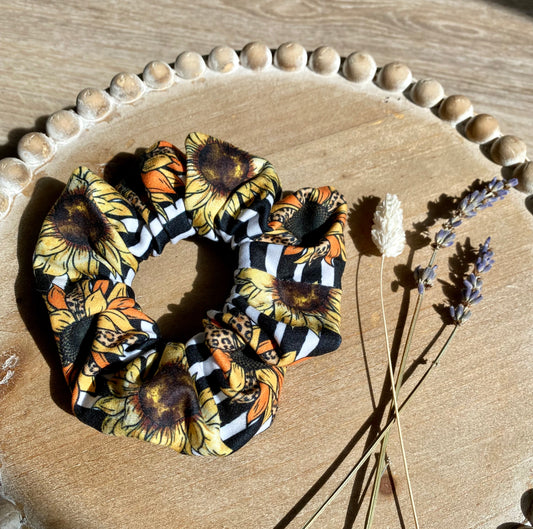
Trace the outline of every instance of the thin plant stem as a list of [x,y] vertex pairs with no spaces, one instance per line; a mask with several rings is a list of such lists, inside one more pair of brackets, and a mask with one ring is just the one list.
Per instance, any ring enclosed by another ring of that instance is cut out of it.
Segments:
[[436,246],[433,250],[430,260],[427,266],[429,267],[433,266],[436,258],[437,253],[439,248],[437,247]]
[[385,258],[384,254],[381,261],[380,280],[380,296],[382,316],[383,321],[386,346],[388,370],[390,379],[394,410],[396,418],[403,463],[405,471],[411,505],[416,529],[419,529],[419,525],[412,488],[409,472],[402,431],[400,418],[398,410],[398,404],[394,379],[394,375],[391,357],[390,343],[388,334],[383,291],[383,273]]
[[[374,481],[371,499],[369,505],[369,509],[367,515],[366,528],[371,527],[373,516],[381,482],[385,468],[386,453],[390,432],[387,432],[382,441],[378,459],[376,475]],[[396,396],[399,395],[402,384],[413,335],[420,310],[423,301],[424,293],[418,295],[412,318],[410,324],[407,337],[401,359],[395,386]],[[391,405],[389,417],[393,417],[394,407],[392,403]]]
[[[367,514],[365,529],[369,529],[372,524],[375,508],[382,478],[384,474],[386,454],[389,438],[389,431],[382,440],[377,466],[376,474],[374,480],[372,493]],[[398,396],[403,382],[403,378],[412,341],[424,295],[424,290],[418,296],[409,327],[408,333],[403,350],[395,386],[396,395]],[[427,267],[433,266],[437,254],[438,248],[434,248]],[[389,417],[392,416],[394,407],[391,403]]]
[[[396,416],[392,416],[389,420],[386,425],[373,443],[364,453],[356,464],[345,477],[333,492],[313,515],[305,524],[301,529],[308,529],[324,511],[327,507],[341,492],[350,480],[360,469],[372,454],[375,449],[383,439],[395,422]],[[398,412],[402,411],[422,385],[429,374],[440,362],[444,354],[447,350],[459,326],[455,325],[448,338],[435,359],[412,390],[398,409]]]
[[376,474],[374,479],[372,493],[366,518],[365,528],[368,529],[372,526],[376,504],[382,477],[383,477],[386,467],[386,447],[387,447],[390,434],[388,429],[382,440],[377,466]]

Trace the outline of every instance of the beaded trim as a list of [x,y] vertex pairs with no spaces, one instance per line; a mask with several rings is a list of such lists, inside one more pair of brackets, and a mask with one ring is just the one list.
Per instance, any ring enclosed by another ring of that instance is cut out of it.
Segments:
[[220,74],[230,74],[241,68],[263,72],[275,67],[285,72],[298,72],[307,67],[317,74],[323,76],[340,75],[345,81],[361,85],[374,81],[385,92],[402,93],[416,105],[426,108],[433,108],[441,119],[453,126],[464,124],[464,135],[468,140],[490,148],[481,150],[497,165],[512,168],[513,174],[518,180],[517,188],[526,193],[533,193],[533,163],[527,159],[526,144],[514,135],[501,135],[497,119],[487,114],[475,114],[470,100],[464,95],[446,95],[440,83],[433,79],[415,80],[409,67],[399,62],[392,62],[378,68],[372,56],[365,52],[355,52],[342,59],[334,48],[326,46],[319,47],[310,54],[299,44],[290,42],[280,45],[274,53],[263,43],[253,42],[246,45],[239,54],[227,46],[217,46],[208,54],[207,61],[198,53],[187,51],[179,54],[173,66],[161,61],[153,61],[147,64],[141,75],[123,72],[114,76],[107,91],[96,88],[86,88],[77,95],[75,110],[60,110],[49,117],[46,124],[46,133],[31,132],[23,136],[18,143],[18,158],[10,157],[0,160],[0,220],[7,216],[14,198],[31,182],[34,172],[50,160],[60,146],[75,139],[86,128],[101,121],[111,115],[116,107],[133,103],[150,92],[165,90],[177,82],[197,79],[203,77],[207,69]]

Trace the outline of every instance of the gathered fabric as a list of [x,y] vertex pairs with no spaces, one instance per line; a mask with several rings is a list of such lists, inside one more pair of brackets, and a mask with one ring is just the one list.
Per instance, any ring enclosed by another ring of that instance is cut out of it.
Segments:
[[[283,196],[277,173],[269,162],[208,135],[193,133],[186,138],[185,154],[168,142],[159,141],[141,156],[139,173],[127,175],[113,185],[83,166],[76,169],[43,224],[34,253],[33,264],[37,287],[45,300],[64,375],[72,395],[72,411],[81,421],[105,433],[136,438],[189,454],[222,456],[230,454],[270,426],[277,409],[283,380],[288,366],[303,359],[335,350],[340,344],[341,279],[345,264],[344,228],[348,209],[342,195],[331,187],[307,187]],[[227,243],[238,254],[233,286],[222,308],[207,311],[202,331],[184,343],[164,342],[156,322],[141,310],[131,286],[141,261],[160,254],[167,243],[194,236]]]

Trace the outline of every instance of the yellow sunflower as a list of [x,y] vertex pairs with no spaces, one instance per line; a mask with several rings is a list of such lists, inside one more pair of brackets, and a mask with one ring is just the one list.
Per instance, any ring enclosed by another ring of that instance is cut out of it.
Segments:
[[154,321],[138,309],[136,303],[128,294],[125,284],[113,284],[106,280],[100,280],[93,283],[86,280],[77,283],[74,289],[67,293],[57,285],[53,285],[45,299],[49,312],[52,329],[57,339],[63,368],[67,380],[71,382],[74,375],[73,366],[77,359],[84,339],[95,317],[94,339],[90,345],[89,356],[83,360],[94,367],[87,370],[93,374],[110,363],[113,356],[123,356],[125,347],[149,336],[133,326],[131,320],[143,320],[154,325]]
[[276,241],[287,246],[283,253],[287,255],[301,255],[294,263],[298,264],[322,258],[331,266],[333,259],[340,257],[342,261],[346,260],[343,230],[346,223],[347,211],[347,205],[342,195],[333,188],[327,186],[318,188],[303,188],[275,203],[272,208],[268,223],[270,230],[261,236],[258,240],[266,242]]
[[340,319],[340,308],[341,290],[324,286],[316,283],[306,283],[280,279],[258,269],[242,268],[236,276],[236,286],[238,294],[246,298],[250,305],[266,315],[271,317],[280,322],[296,327],[307,327],[312,330],[318,335],[324,328],[339,333]]
[[195,452],[204,455],[228,455],[232,451],[220,439],[220,417],[211,391],[208,387],[198,395],[189,372],[183,344],[169,343],[165,349],[156,372],[151,376],[158,354],[154,353],[147,358],[145,367],[142,359],[138,358],[129,363],[127,367],[109,380],[108,385],[111,395],[98,399],[94,406],[106,414],[102,427],[102,432],[114,435],[132,437],[153,443],[170,447],[179,452],[191,453]]
[[225,212],[235,218],[241,209],[259,197],[263,197],[270,193],[276,195],[280,185],[278,177],[271,165],[264,159],[252,156],[230,144],[200,133],[191,133],[186,140],[187,164],[187,175],[185,201],[185,207],[192,215],[192,223],[200,235],[206,235],[214,229],[216,220]]
[[72,175],[64,191],[45,220],[36,246],[33,265],[35,269],[42,268],[44,273],[54,276],[60,276],[66,273],[71,281],[76,281],[83,276],[95,277],[101,263],[113,273],[124,276],[126,265],[136,271],[138,262],[129,251],[119,233],[127,231],[120,217],[132,217],[132,211],[122,196],[110,185],[86,168],[80,167]]

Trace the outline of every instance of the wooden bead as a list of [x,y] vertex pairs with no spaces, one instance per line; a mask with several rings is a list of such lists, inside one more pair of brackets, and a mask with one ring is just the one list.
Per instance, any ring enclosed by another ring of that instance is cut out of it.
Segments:
[[365,52],[354,52],[349,55],[344,62],[343,67],[343,75],[349,80],[358,83],[365,83],[371,81],[375,76],[377,68],[375,61],[371,55]]
[[288,42],[281,45],[276,51],[274,57],[274,64],[282,70],[290,72],[295,72],[303,70],[307,63],[307,53],[304,47],[298,43]]
[[146,86],[153,90],[164,90],[170,87],[174,82],[174,73],[171,68],[167,63],[160,61],[152,61],[145,66],[142,76]]
[[35,132],[30,132],[22,137],[19,141],[18,146],[18,154],[21,159],[29,165],[42,165],[52,157],[54,152],[54,147],[51,139],[43,133]]
[[311,55],[309,61],[309,66],[311,70],[320,75],[331,75],[337,73],[339,70],[341,60],[337,50],[327,46],[323,46],[316,49]]
[[471,141],[480,144],[486,143],[498,137],[500,133],[499,125],[496,119],[492,116],[488,114],[479,114],[469,119],[465,129],[465,136]]
[[121,103],[130,103],[140,98],[144,91],[144,85],[141,79],[135,74],[122,72],[114,76],[110,84],[110,94]]
[[77,95],[76,109],[79,115],[90,121],[97,121],[106,117],[112,111],[112,104],[111,99],[107,93],[103,90],[95,88],[86,88]]
[[49,116],[46,123],[46,127],[47,135],[57,142],[66,142],[76,137],[81,132],[81,121],[79,116],[71,110],[61,110]]
[[4,218],[8,213],[13,199],[11,195],[2,189],[1,184],[0,182],[0,219]]
[[239,59],[237,53],[232,48],[225,46],[218,46],[211,51],[208,57],[208,65],[211,69],[220,73],[230,73],[239,67]]
[[22,191],[28,184],[31,180],[31,170],[23,161],[17,158],[11,157],[0,160],[0,185],[4,191],[6,193],[14,195]]
[[27,525],[21,523],[22,514],[14,503],[0,495],[0,523],[2,523],[1,527],[4,529],[27,529]]
[[439,108],[439,114],[440,118],[451,123],[453,125],[459,123],[472,116],[473,112],[473,107],[471,101],[466,96],[458,95],[452,95],[445,98],[442,102]]
[[533,161],[525,161],[517,166],[513,172],[513,177],[518,179],[518,183],[516,189],[525,193],[529,194],[533,194]]
[[386,65],[379,71],[377,80],[380,87],[386,91],[400,92],[404,91],[412,82],[412,74],[409,68],[403,64],[398,62],[394,62]]
[[444,98],[444,90],[441,84],[437,81],[433,79],[424,79],[416,82],[413,86],[410,93],[411,98],[415,104],[425,108],[430,108],[435,106]]
[[491,147],[490,153],[493,161],[497,164],[504,166],[510,166],[524,161],[526,156],[526,145],[522,140],[512,135],[505,135],[495,140]]
[[205,72],[206,66],[205,62],[202,56],[195,52],[185,51],[178,55],[175,62],[174,69],[177,75],[182,78],[188,80],[198,78]]
[[253,42],[245,45],[240,54],[240,61],[243,66],[254,71],[261,71],[272,65],[272,52],[265,44],[258,42]]

